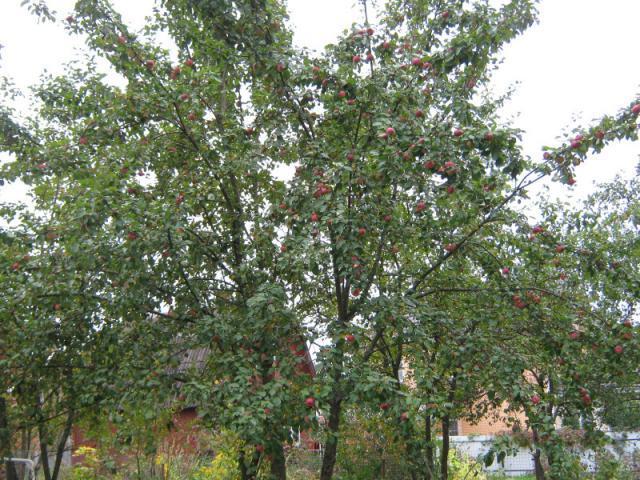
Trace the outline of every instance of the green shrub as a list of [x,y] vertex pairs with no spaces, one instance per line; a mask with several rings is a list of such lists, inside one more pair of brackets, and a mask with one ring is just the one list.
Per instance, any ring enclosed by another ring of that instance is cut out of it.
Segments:
[[636,478],[633,472],[622,462],[613,457],[609,452],[602,450],[596,457],[597,460],[598,470],[594,477],[594,480],[633,480]]
[[450,471],[449,480],[488,480],[482,469],[482,465],[478,462],[466,455],[460,453],[452,449],[449,457],[450,461]]

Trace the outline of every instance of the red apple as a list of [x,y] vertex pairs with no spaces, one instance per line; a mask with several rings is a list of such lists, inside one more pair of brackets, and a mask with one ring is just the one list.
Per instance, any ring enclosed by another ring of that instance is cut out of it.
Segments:
[[197,116],[194,112],[190,112],[187,117],[188,120],[193,122],[193,121],[197,120],[198,117]]
[[532,233],[534,234],[538,234],[544,232],[544,228],[541,226],[536,226],[532,229]]
[[75,22],[75,18],[72,16],[70,15],[66,17],[66,21],[70,24]]
[[352,62],[356,64],[360,62],[361,60],[361,59],[360,55],[354,55],[352,58]]
[[348,99],[347,102],[347,104],[351,106],[355,105],[356,101],[355,99]]
[[355,340],[355,336],[352,334],[348,334],[345,336],[345,340],[349,343],[353,343]]
[[513,303],[515,307],[519,309],[523,309],[526,308],[527,305],[522,299],[519,295],[514,295],[512,298]]
[[374,56],[371,52],[367,53],[366,58],[367,61],[370,62],[374,61]]
[[403,412],[400,416],[400,420],[403,421],[403,422],[408,420],[409,418],[409,416],[407,412]]
[[82,145],[87,145],[89,142],[87,137],[85,136],[81,136],[78,141],[79,144]]
[[175,80],[181,73],[181,68],[178,66],[177,66],[172,69],[170,74],[170,78]]
[[128,232],[127,237],[129,240],[133,241],[139,238],[137,232],[133,231],[130,232]]
[[283,62],[279,62],[276,66],[276,71],[280,73],[282,73],[286,68],[286,67]]
[[267,415],[267,416],[271,414],[271,409],[267,407],[265,407],[264,410],[265,415]]
[[569,333],[569,338],[572,340],[576,340],[578,339],[580,335],[578,331],[573,331]]
[[565,251],[566,247],[566,246],[562,244],[558,244],[555,248],[555,250],[557,253],[561,253]]
[[444,19],[445,19],[449,18],[449,14],[450,15],[448,11],[445,11],[441,13],[441,17]]
[[392,220],[392,215],[386,214],[388,215],[385,215],[383,219],[384,219],[385,222],[391,222]]
[[415,209],[416,213],[419,213],[425,210],[426,208],[426,203],[423,201],[419,201],[416,206]]
[[494,134],[491,132],[487,132],[484,137],[486,141],[488,141],[490,142],[494,140]]
[[176,203],[176,205],[181,205],[179,204],[183,203],[185,197],[184,193],[180,192],[177,196],[175,201]]
[[374,33],[374,29],[370,27],[368,29],[367,27],[366,33],[370,36],[372,36]]
[[430,160],[423,164],[424,167],[431,170],[435,168],[436,165],[434,161]]
[[584,393],[586,394],[582,395],[582,400],[584,405],[587,406],[591,405],[592,401],[590,396],[588,393]]
[[382,48],[385,49],[389,49],[391,46],[390,42],[386,41],[384,43],[383,41]]
[[394,128],[392,127],[388,127],[386,130],[386,134],[389,136],[393,136],[396,133]]
[[123,35],[119,35],[118,38],[118,43],[122,45],[126,44],[127,40],[125,36]]
[[194,60],[190,58],[189,58],[185,60],[185,66],[190,67],[190,68],[194,66]]
[[313,408],[315,405],[315,398],[313,397],[307,397],[305,400],[305,405],[309,408]]
[[510,273],[510,269],[508,267],[504,267],[501,269],[501,273],[504,275],[509,275]]
[[531,397],[531,401],[534,405],[538,405],[541,401],[541,399],[539,395],[535,394]]
[[573,149],[577,149],[581,147],[582,145],[582,140],[585,138],[581,135],[577,135],[571,142],[571,146]]
[[156,64],[157,63],[153,60],[150,59],[145,62],[145,64],[146,68],[151,71],[152,70],[155,68]]
[[455,191],[455,187],[453,185],[449,185],[447,188],[447,193],[449,194],[453,194]]
[[605,135],[605,132],[601,130],[597,130],[595,133],[595,137],[600,140],[604,139]]
[[423,64],[422,60],[419,58],[413,58],[411,63],[412,63],[413,66],[416,66],[421,68]]
[[312,72],[317,73],[318,73],[322,70],[321,69],[319,66],[315,66],[315,64],[312,68]]
[[260,444],[259,444],[255,446],[256,453],[257,452],[261,454],[263,453],[265,449],[264,445]]
[[567,181],[568,185],[572,186],[573,185],[577,182],[576,181],[573,177],[568,177]]
[[462,129],[458,128],[457,127],[454,131],[453,135],[456,137],[461,137],[464,133]]
[[287,250],[287,249],[286,245],[282,244],[280,247],[280,251],[281,253],[285,253]]
[[632,321],[628,319],[622,324],[626,327],[632,327],[633,325]]
[[416,118],[420,118],[424,117],[424,113],[423,110],[419,109],[417,109],[415,113]]
[[385,411],[389,409],[391,405],[387,402],[383,402],[379,404],[380,409],[381,409]]
[[360,288],[356,288],[352,290],[352,294],[354,297],[358,297],[361,293],[361,289]]
[[347,95],[347,93],[343,90],[342,90],[338,92],[338,97],[341,98],[345,98]]
[[447,252],[451,253],[455,251],[458,247],[459,246],[455,243],[448,243],[450,244],[446,244],[444,248]]
[[624,350],[622,346],[620,345],[616,345],[614,348],[614,352],[617,354],[622,354]]
[[180,100],[183,101],[188,101],[190,99],[190,95],[187,93],[182,93],[179,97]]
[[631,109],[631,112],[635,115],[639,115],[640,113],[640,102],[639,104],[635,104]]
[[316,212],[312,212],[310,218],[312,222],[318,222],[319,220],[319,216]]
[[53,309],[56,311],[60,311],[62,307],[61,308],[61,304],[57,303],[53,305]]

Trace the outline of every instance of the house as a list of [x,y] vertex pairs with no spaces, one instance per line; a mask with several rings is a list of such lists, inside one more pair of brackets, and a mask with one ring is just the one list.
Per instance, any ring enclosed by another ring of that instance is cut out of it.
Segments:
[[[449,436],[489,436],[512,432],[514,423],[524,428],[526,424],[526,417],[523,412],[511,412],[507,415],[504,411],[508,404],[504,404],[502,408],[492,409],[485,415],[479,419],[473,422],[467,419],[450,419],[449,432]],[[401,382],[411,388],[415,384],[411,375],[411,370],[404,360],[399,373]]]
[[[203,454],[202,440],[204,431],[200,424],[196,405],[188,405],[176,413],[169,423],[168,431],[163,431],[163,448],[177,454]],[[181,355],[179,366],[172,372],[177,374],[186,372],[193,369],[200,370],[204,369],[208,358],[212,353],[211,349],[203,347],[184,351]],[[315,376],[316,370],[310,353],[305,341],[301,340],[290,344],[290,351],[301,359],[297,369],[300,374]],[[71,464],[81,464],[85,458],[80,447],[97,447],[96,442],[88,438],[82,428],[75,426],[72,432],[71,441],[73,455],[72,453]],[[298,436],[300,444],[310,449],[315,449],[316,445],[305,432],[298,432]]]

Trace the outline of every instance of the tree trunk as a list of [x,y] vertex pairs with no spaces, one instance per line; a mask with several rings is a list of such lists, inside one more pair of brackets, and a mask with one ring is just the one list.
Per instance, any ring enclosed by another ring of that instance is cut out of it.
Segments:
[[[541,460],[541,451],[537,446],[533,454],[534,466],[535,476],[536,480],[545,480],[545,474],[543,466]],[[537,432],[534,428],[533,433],[534,446],[538,441],[539,437]]]
[[545,473],[542,465],[541,458],[541,451],[540,449],[536,449],[533,455],[534,461],[535,476],[536,480],[545,480]]
[[325,447],[324,455],[321,469],[320,480],[331,480],[333,476],[333,473],[337,457],[338,438],[338,434],[340,422],[341,405],[341,401],[334,398],[333,402],[331,403],[328,424],[329,432]]
[[[6,402],[4,397],[0,395],[0,459],[5,458],[12,458],[13,454],[12,453],[11,434],[9,426]],[[17,471],[13,462],[6,461],[4,462],[7,480],[18,480]]]
[[442,420],[442,440],[441,461],[440,470],[441,476],[440,480],[448,480],[448,459],[450,447],[449,438],[449,432],[450,420],[449,415],[445,415]]
[[245,460],[245,453],[241,450],[239,454],[238,461],[239,471],[240,469],[241,480],[252,480],[256,477],[251,474],[250,470],[247,466]]
[[63,457],[65,453],[67,441],[71,433],[73,422],[74,416],[74,412],[70,411],[68,414],[64,429],[60,436],[59,441],[56,452],[55,462],[53,471],[51,477],[52,480],[57,480],[60,472],[60,469]]
[[241,480],[246,480],[247,478],[247,470],[245,462],[245,456],[243,451],[242,450],[239,452],[238,459],[238,467],[240,472]]
[[241,449],[238,460],[239,468],[241,476],[241,480],[257,480],[258,469],[260,460],[260,453],[254,452],[251,458],[249,466],[248,464],[247,466],[245,453]]
[[286,461],[282,444],[278,443],[272,454],[271,467],[270,471],[271,473],[272,480],[286,480]]
[[431,415],[427,414],[425,417],[425,458],[426,465],[425,468],[425,480],[434,480],[434,454],[432,430]]
[[51,480],[51,474],[49,462],[49,456],[47,440],[47,434],[45,426],[41,422],[38,426],[39,441],[40,447],[40,460],[43,468],[43,472],[45,480]]

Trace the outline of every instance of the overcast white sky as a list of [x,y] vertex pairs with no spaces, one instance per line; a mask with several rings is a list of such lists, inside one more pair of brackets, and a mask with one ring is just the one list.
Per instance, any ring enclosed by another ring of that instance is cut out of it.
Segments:
[[[542,145],[554,143],[563,130],[589,121],[602,113],[614,113],[640,93],[640,56],[638,52],[640,0],[543,0],[540,5],[540,23],[510,45],[504,53],[505,61],[494,82],[494,90],[499,93],[515,82],[521,82],[513,99],[504,112],[505,117],[514,119],[515,125],[526,131],[524,149],[530,156],[538,156]],[[34,83],[41,71],[61,72],[64,63],[74,58],[74,49],[81,46],[77,37],[68,37],[59,24],[38,24],[20,5],[20,0],[0,0],[0,42],[4,47],[1,52],[0,74],[12,77],[19,87],[25,88]],[[350,26],[352,21],[361,21],[361,13],[352,0],[288,0],[296,43],[318,50],[335,39],[341,30]],[[618,172],[631,177],[640,154],[640,143],[616,145],[578,168],[576,185],[572,193],[565,187],[553,188],[554,195],[582,197],[593,189],[593,182],[609,180]],[[135,27],[142,27],[144,15],[150,11],[153,0],[111,0],[127,21]],[[71,11],[74,0],[48,0],[62,19]],[[13,198],[20,193],[20,189],[5,187],[0,190],[0,201]]]

